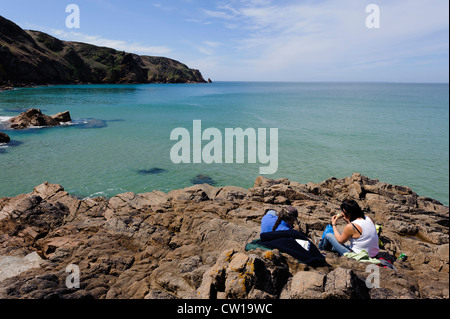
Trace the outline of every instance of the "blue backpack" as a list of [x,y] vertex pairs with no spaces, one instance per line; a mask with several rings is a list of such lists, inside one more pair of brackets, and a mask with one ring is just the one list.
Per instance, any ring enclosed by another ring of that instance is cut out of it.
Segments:
[[334,234],[334,232],[333,228],[331,224],[328,224],[325,229],[322,236],[322,239],[327,235],[325,234],[332,233]]

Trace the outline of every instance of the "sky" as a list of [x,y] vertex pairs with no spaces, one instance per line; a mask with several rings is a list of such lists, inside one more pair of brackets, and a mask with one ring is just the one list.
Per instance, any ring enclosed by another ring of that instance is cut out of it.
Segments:
[[[227,0],[220,1],[210,0],[41,0],[0,0],[0,15],[14,22],[23,28],[42,31],[63,40],[85,42],[143,55],[163,56],[175,59],[201,71],[204,77],[217,81],[278,81],[319,82],[340,81],[449,83],[449,1],[445,0]],[[66,7],[70,4],[76,4],[80,11],[80,28],[67,28],[66,19],[72,12],[66,13]],[[366,8],[371,4],[378,6],[379,28],[368,28],[377,13]]]

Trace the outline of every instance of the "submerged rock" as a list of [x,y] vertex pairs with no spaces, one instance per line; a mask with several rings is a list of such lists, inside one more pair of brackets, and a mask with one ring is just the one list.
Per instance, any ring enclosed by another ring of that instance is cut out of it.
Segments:
[[108,125],[106,121],[99,119],[91,118],[87,118],[89,119],[84,119],[76,120],[74,123],[76,128],[83,129],[98,129],[107,127]]
[[23,142],[15,140],[10,140],[10,142],[8,143],[0,143],[0,154],[3,153],[5,153],[12,148],[17,147],[23,144]]
[[[219,187],[203,184],[165,193],[160,191],[140,194],[126,193],[109,198],[89,198],[81,200],[68,194],[61,185],[45,183],[36,187],[32,193],[0,199],[0,258],[11,257],[21,258],[35,252],[43,259],[38,266],[0,280],[0,298],[124,298],[131,299],[212,298],[309,298],[340,299],[359,298],[410,299],[449,298],[449,208],[432,199],[418,196],[410,188],[386,184],[357,174],[341,179],[331,178],[321,183],[302,184],[285,179],[273,180],[258,176],[253,188],[247,190],[235,186]],[[394,261],[395,270],[376,266],[379,273],[379,285],[368,288],[366,281],[373,272],[367,270],[367,264],[325,251],[326,265],[308,266],[277,250],[245,249],[246,244],[259,237],[261,220],[267,208],[279,210],[287,201],[299,211],[300,231],[316,242],[345,198],[354,198],[371,218],[382,227],[383,256]],[[66,289],[67,265],[77,265],[80,270],[80,289]],[[404,261],[397,259],[402,252],[409,257]]]
[[167,172],[167,170],[155,167],[147,170],[139,170],[138,173],[144,175],[153,175],[162,173]]
[[195,178],[191,179],[191,183],[194,185],[203,184],[215,185],[216,183],[212,178],[207,175],[198,174]]

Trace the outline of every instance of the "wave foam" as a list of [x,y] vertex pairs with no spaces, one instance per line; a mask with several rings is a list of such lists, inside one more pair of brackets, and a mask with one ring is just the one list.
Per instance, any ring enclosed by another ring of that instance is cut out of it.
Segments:
[[14,117],[11,116],[0,116],[0,122],[6,122],[10,120],[10,119]]

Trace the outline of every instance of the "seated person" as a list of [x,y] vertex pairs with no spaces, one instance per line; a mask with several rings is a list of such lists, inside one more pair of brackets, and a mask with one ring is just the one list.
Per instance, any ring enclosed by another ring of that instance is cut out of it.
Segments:
[[[267,249],[278,249],[280,252],[288,254],[295,258],[299,261],[308,265],[314,266],[323,264],[325,258],[314,244],[310,241],[306,235],[299,230],[298,219],[298,211],[292,207],[283,207],[278,213],[273,210],[267,210],[265,215],[262,219],[261,224],[261,230],[260,239],[252,242],[252,245],[258,245]],[[297,221],[297,225],[293,228],[296,221]]]
[[298,211],[293,207],[287,206],[289,207],[282,208],[278,214],[275,210],[268,210],[265,215],[262,219],[261,224],[261,233],[276,231],[292,230],[295,222],[297,221],[298,215]]
[[[341,204],[342,216],[336,215],[332,217],[331,223],[333,231],[325,234],[319,244],[319,249],[324,250],[330,250],[337,253],[341,256],[352,251],[359,254],[363,249],[367,251],[370,257],[375,257],[379,251],[379,243],[376,228],[372,220],[366,216],[358,204],[352,200],[346,200]],[[336,225],[337,220],[342,217],[347,224],[341,234],[337,228]],[[343,245],[350,239],[350,246]]]

